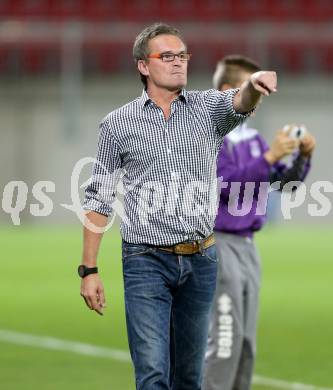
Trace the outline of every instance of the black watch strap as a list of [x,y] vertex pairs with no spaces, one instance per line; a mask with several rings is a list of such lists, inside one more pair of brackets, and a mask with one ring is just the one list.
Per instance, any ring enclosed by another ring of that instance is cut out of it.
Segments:
[[91,274],[95,274],[98,273],[98,267],[90,267],[90,268],[84,265],[79,265],[78,269],[78,273],[81,278],[85,278],[87,276]]

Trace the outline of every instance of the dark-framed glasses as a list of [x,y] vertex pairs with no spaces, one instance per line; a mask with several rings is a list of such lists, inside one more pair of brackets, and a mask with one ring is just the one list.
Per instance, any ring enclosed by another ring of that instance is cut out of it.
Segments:
[[191,57],[191,54],[189,53],[181,53],[177,54],[171,53],[153,53],[149,55],[148,54],[147,58],[151,58],[160,59],[164,62],[170,62],[174,61],[176,57],[178,57],[180,61],[185,62],[189,61]]

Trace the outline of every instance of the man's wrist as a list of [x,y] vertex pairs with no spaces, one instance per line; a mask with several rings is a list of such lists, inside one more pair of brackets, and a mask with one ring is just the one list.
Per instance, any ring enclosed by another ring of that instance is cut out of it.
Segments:
[[97,265],[97,260],[96,256],[91,255],[87,254],[88,255],[84,254],[83,255],[81,258],[81,264],[86,266],[87,267],[96,267]]
[[97,266],[91,267],[89,267],[83,264],[82,264],[78,266],[78,273],[81,278],[84,278],[89,275],[93,274],[97,274],[98,272],[98,268]]
[[97,262],[95,261],[88,261],[82,260],[81,264],[85,266],[90,268],[95,267],[97,267]]
[[255,89],[251,81],[247,79],[247,81],[243,83],[238,92],[239,97],[238,98],[238,106],[236,110],[238,112],[247,113],[255,109],[255,108],[257,104],[260,99],[261,94]]

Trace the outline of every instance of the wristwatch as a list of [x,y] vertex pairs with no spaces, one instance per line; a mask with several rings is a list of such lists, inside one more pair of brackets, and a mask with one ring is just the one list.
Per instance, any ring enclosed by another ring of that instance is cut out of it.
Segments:
[[87,276],[91,274],[95,274],[98,273],[98,267],[92,267],[90,268],[84,265],[79,265],[78,269],[78,273],[81,278],[85,278]]

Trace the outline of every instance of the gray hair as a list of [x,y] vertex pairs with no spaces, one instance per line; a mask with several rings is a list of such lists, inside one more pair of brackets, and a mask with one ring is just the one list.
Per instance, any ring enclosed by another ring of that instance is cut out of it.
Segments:
[[[173,35],[179,37],[183,41],[182,37],[179,30],[171,26],[164,23],[159,22],[149,26],[144,29],[136,38],[133,47],[133,57],[136,64],[137,64],[139,60],[143,60],[147,59],[148,54],[148,45],[149,41],[159,35]],[[147,86],[147,77],[140,73],[140,78],[146,88]]]

